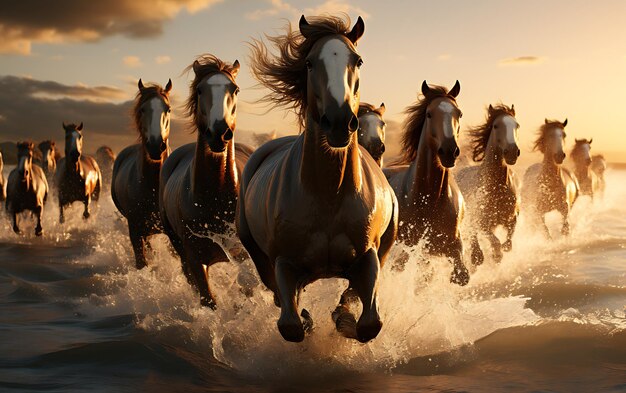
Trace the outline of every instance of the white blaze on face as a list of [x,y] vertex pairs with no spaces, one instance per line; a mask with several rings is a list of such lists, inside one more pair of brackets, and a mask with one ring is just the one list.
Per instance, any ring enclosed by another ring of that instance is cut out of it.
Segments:
[[165,105],[160,98],[156,97],[150,101],[150,116],[149,129],[145,131],[147,133],[146,137],[149,139],[156,139],[160,136],[164,138],[166,137],[165,133],[165,129],[167,126],[169,117],[169,113],[165,109]]
[[514,117],[509,115],[505,115],[502,119],[505,127],[505,139],[508,144],[512,144],[516,143],[516,132],[518,125],[517,121]]
[[373,138],[379,137],[378,130],[379,118],[374,114],[369,113],[360,117],[359,120],[361,128],[362,136],[364,141],[369,141]]
[[[438,109],[444,114],[444,118],[452,118],[452,114],[455,109],[455,106],[446,100],[442,100],[438,105]],[[455,133],[452,127],[452,122],[444,121],[443,131],[445,138],[451,138],[455,136]]]
[[228,77],[221,73],[217,73],[209,78],[205,82],[209,88],[211,96],[211,107],[208,116],[208,123],[209,127],[213,126],[217,121],[224,120],[230,125],[232,122],[232,106],[229,107],[229,104],[234,104],[234,100],[228,100],[231,96],[227,89],[227,88],[232,82]]
[[321,50],[320,57],[324,64],[328,79],[328,89],[331,95],[337,102],[340,105],[347,101],[352,94],[348,81],[348,65],[351,53],[345,42],[339,39],[331,39],[324,44]]

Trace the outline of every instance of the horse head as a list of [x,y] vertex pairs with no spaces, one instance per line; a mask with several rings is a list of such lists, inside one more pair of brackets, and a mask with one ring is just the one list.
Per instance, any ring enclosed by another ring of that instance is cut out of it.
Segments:
[[545,157],[551,159],[558,165],[562,164],[566,156],[565,149],[564,150],[566,134],[564,129],[568,122],[566,118],[564,122],[562,122],[545,119],[545,123],[541,128],[541,133],[539,141],[539,149],[543,152]]
[[18,160],[16,168],[20,178],[23,181],[27,181],[30,177],[32,169],[32,165],[34,145],[32,142],[17,142],[17,160]]
[[575,138],[575,145],[571,153],[572,158],[576,164],[586,168],[592,164],[591,145],[593,138],[589,140],[585,139],[579,139]]
[[56,166],[55,153],[56,155],[55,145],[55,141],[51,140],[46,140],[39,143],[38,147],[42,154],[42,168],[47,174],[51,170],[53,170]]
[[496,114],[497,108],[496,110],[491,104],[489,107],[489,117],[496,116],[492,121],[491,130],[491,134],[495,141],[497,148],[502,155],[507,165],[514,165],[520,155],[520,150],[518,146],[518,134],[519,124],[516,120],[514,106],[512,105],[509,111],[500,111]]
[[458,142],[460,127],[459,120],[462,116],[462,112],[458,107],[455,99],[458,95],[460,91],[460,82],[457,80],[453,88],[447,92],[446,96],[439,96],[432,98],[433,92],[425,80],[423,83],[421,90],[425,98],[431,102],[426,109],[426,118],[424,124],[424,129],[428,134],[429,141],[436,149],[437,154],[443,166],[449,168],[454,166],[456,158],[460,155],[460,151]]
[[[359,17],[352,30],[345,34],[333,34],[322,37],[314,43],[306,57],[305,62],[307,77],[306,87],[307,91],[307,101],[314,104],[310,105],[314,120],[318,122],[322,136],[332,148],[342,148],[348,146],[354,133],[359,128],[359,121],[357,115],[360,100],[359,91],[359,69],[362,63],[361,57],[356,50],[356,44],[364,31],[364,21]],[[313,39],[317,31],[307,21],[303,15],[299,23],[300,34],[307,39]]]
[[163,155],[168,149],[168,140],[170,132],[170,117],[171,107],[169,99],[169,94],[172,88],[172,83],[170,78],[164,89],[157,85],[145,86],[140,78],[138,84],[139,91],[135,108],[135,115],[136,125],[149,158],[155,161],[160,161]]
[[69,163],[77,163],[82,153],[83,141],[83,137],[82,133],[83,127],[82,121],[78,126],[72,123],[68,124],[63,123],[63,127],[65,131],[65,156]]
[[385,112],[385,106],[383,102],[379,108],[375,108],[368,104],[361,103],[359,110],[359,114],[358,118],[359,122],[359,129],[358,138],[359,144],[367,149],[377,163],[381,163],[383,153],[385,152],[385,132],[386,124],[383,119],[383,116]]

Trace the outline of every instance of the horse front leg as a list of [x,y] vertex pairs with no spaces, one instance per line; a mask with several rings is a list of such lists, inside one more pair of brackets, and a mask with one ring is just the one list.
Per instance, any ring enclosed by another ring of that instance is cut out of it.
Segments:
[[484,255],[480,247],[477,234],[478,233],[474,232],[471,237],[470,245],[471,251],[471,258],[472,264],[476,266],[481,265],[484,261]]
[[62,224],[65,222],[64,213],[64,208],[63,204],[59,201],[59,223]]
[[300,342],[304,340],[305,330],[302,322],[297,312],[298,302],[299,277],[300,275],[298,270],[290,259],[283,257],[277,257],[275,265],[275,278],[278,291],[278,296],[280,303],[281,311],[279,319],[277,323],[278,329],[285,340],[293,342]]
[[363,310],[356,325],[356,339],[361,342],[365,343],[376,337],[379,333],[382,327],[382,322],[380,318],[378,307],[378,283],[380,268],[380,263],[375,249],[370,249],[353,263],[349,275],[350,285],[356,292],[363,306]]
[[487,236],[491,246],[493,258],[496,263],[500,263],[503,257],[502,248],[500,241],[492,231],[488,231]]
[[12,227],[13,231],[17,234],[20,234],[21,232],[18,225],[17,220],[17,214],[15,210],[11,209],[11,215]]
[[43,232],[43,229],[41,223],[43,212],[43,206],[39,205],[41,206],[38,206],[35,212],[35,213],[37,217],[37,224],[35,230],[35,235],[38,236],[42,236]]
[[358,298],[358,295],[350,283],[347,289],[343,292],[338,305],[332,313],[331,315],[337,331],[346,338],[357,339],[356,324],[356,319],[354,315],[351,311],[351,304],[355,303]]
[[508,252],[512,250],[512,238],[514,234],[516,226],[517,220],[517,215],[513,215],[508,221],[506,224],[507,235],[507,239],[506,240],[502,245],[502,250],[506,252]]
[[83,203],[84,203],[84,208],[83,217],[84,219],[88,219],[90,216],[90,209],[91,195],[87,195]]
[[147,266],[145,252],[146,238],[135,228],[131,228],[129,225],[129,235],[132,245],[135,257],[136,267],[138,270],[143,268]]
[[464,264],[462,259],[463,255],[463,250],[462,243],[460,238],[455,238],[449,248],[449,252],[447,256],[453,259],[453,270],[451,276],[450,281],[461,286],[465,286],[469,281],[469,272],[467,268]]

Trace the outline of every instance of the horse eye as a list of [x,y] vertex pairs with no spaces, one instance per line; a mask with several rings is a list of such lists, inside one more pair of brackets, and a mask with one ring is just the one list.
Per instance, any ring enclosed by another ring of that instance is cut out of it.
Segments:
[[431,118],[431,114],[429,113],[427,113],[427,118],[431,119],[429,118]]
[[463,117],[463,113],[462,112],[459,114],[459,118],[462,118]]
[[167,109],[167,113],[170,113],[171,111],[171,107],[168,106]]
[[363,62],[362,58],[360,58],[358,59],[356,64],[357,68],[360,68],[362,66]]
[[241,88],[237,87],[234,92],[235,95],[239,94],[240,90],[240,89]]
[[308,70],[311,70],[312,68],[312,64],[308,59],[307,61],[306,59],[305,64]]

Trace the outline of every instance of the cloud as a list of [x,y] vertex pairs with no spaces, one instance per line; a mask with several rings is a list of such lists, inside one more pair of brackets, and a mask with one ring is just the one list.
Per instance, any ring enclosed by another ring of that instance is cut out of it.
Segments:
[[267,0],[271,8],[258,9],[244,15],[246,19],[253,20],[258,20],[267,17],[274,17],[278,15],[287,15],[293,17],[297,17],[303,14],[306,15],[335,14],[342,13],[359,15],[366,19],[370,15],[361,8],[349,4],[349,2],[340,0],[328,0],[317,6],[300,9],[282,0]]
[[171,62],[171,57],[166,55],[160,55],[162,56],[158,56],[155,58],[155,62],[158,64],[165,64]]
[[27,55],[31,53],[33,44],[53,44],[73,42],[94,42],[110,36],[119,35],[135,39],[156,37],[162,34],[164,23],[172,19],[184,9],[191,14],[207,8],[224,0],[111,0],[105,1],[63,0],[50,1],[42,0],[25,0],[17,2],[11,2],[10,6],[2,7],[0,14],[0,54],[12,54]]
[[125,56],[122,61],[124,65],[130,68],[137,68],[142,66],[143,65],[141,62],[140,58],[136,56]]
[[542,63],[545,59],[544,57],[534,56],[518,56],[520,57],[515,57],[502,59],[498,61],[498,65],[503,66],[518,66],[537,65]]

